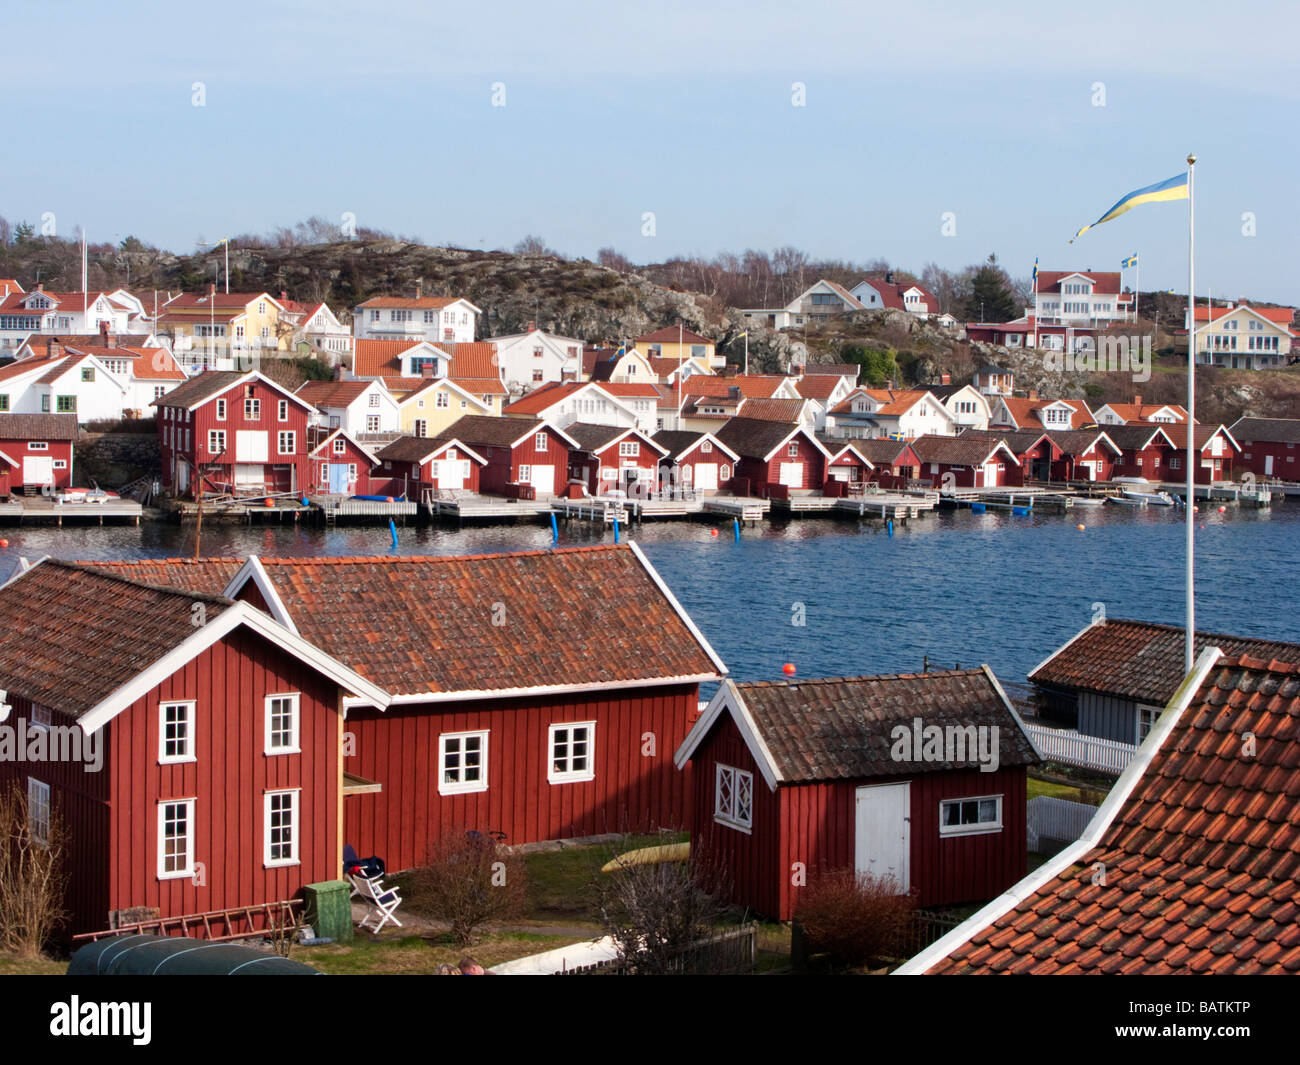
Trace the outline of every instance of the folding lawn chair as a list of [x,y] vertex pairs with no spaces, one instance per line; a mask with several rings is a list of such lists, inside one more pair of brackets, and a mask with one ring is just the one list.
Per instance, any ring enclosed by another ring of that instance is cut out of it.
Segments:
[[[402,901],[396,889],[384,887],[381,876],[366,877],[354,872],[349,878],[370,910],[360,923],[360,927],[377,934],[386,923],[392,922],[398,927],[402,927],[401,922],[393,915]],[[371,928],[370,921],[377,921]]]

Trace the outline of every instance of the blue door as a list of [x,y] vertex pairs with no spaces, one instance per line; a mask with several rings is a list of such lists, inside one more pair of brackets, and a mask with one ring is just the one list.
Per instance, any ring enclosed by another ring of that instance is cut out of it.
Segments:
[[346,494],[348,490],[348,463],[331,463],[329,469],[329,491],[333,494]]

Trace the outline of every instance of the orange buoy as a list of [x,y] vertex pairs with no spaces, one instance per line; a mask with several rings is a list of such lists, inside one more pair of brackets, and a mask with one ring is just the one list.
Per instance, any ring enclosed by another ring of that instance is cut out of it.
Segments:
[[1220,513],[1225,513],[1226,511],[1226,506],[1221,505],[1218,509],[1219,514]]
[[6,539],[0,539],[0,548],[7,548],[9,545],[9,541]]
[[1085,524],[1080,523],[1076,527],[1079,531],[1083,531],[1087,528]]
[[267,497],[264,501],[264,505],[267,507],[272,507],[274,504],[273,498]]
[[717,537],[719,534],[718,529],[714,528],[710,530],[710,535],[713,537]]
[[786,675],[793,676],[796,672],[796,666],[792,663],[787,663],[782,667],[783,671]]

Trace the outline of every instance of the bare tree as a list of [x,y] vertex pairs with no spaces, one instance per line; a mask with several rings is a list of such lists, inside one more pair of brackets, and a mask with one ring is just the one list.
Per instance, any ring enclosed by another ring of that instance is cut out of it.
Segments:
[[602,266],[622,272],[629,272],[632,268],[632,262],[612,247],[605,247],[598,250],[597,255],[597,262]]
[[431,915],[450,922],[452,935],[461,945],[471,942],[477,929],[488,921],[514,918],[523,911],[527,897],[527,875],[523,860],[489,836],[475,832],[446,834],[430,848],[427,863],[412,873],[412,902],[426,908]]
[[[67,843],[66,829],[56,810],[35,811],[30,807],[27,794],[15,781],[0,792],[0,948],[25,957],[36,956],[66,917],[63,901],[67,878],[64,866]],[[34,820],[33,814],[43,813],[44,823]]]
[[537,257],[558,256],[558,253],[549,247],[541,236],[531,234],[526,236],[515,245],[513,250],[515,254],[519,255]]

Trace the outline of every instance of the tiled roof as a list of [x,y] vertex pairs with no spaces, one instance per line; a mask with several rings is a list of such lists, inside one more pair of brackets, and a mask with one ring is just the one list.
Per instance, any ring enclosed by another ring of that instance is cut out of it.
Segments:
[[[1069,865],[928,967],[930,973],[1054,975],[1089,974],[1300,974],[1300,908],[1295,891],[1300,877],[1300,824],[1295,815],[1300,786],[1300,761],[1296,757],[1296,723],[1300,718],[1300,667],[1293,647],[1291,657],[1274,661],[1231,655],[1219,660],[1178,718],[1091,847],[1063,858]],[[1243,736],[1252,736],[1249,752],[1243,748]]]
[[863,446],[867,441],[857,439],[835,438],[822,433],[816,433],[817,438],[830,453],[833,461],[851,461],[855,458],[874,468],[874,463],[867,457],[867,453]]
[[603,449],[615,440],[629,431],[628,428],[587,423],[573,423],[565,428],[565,432],[578,443],[581,450],[594,453]]
[[1182,419],[1186,419],[1187,415],[1185,408],[1176,404],[1164,404],[1138,403],[1110,403],[1104,405],[1124,422],[1145,422],[1150,420],[1151,416],[1166,409],[1173,412]]
[[10,380],[38,370],[43,372],[64,362],[65,356],[61,354],[53,358],[35,357],[23,359],[18,359],[0,368],[0,381]]
[[874,466],[892,466],[906,452],[911,450],[908,441],[896,441],[885,438],[855,440],[860,450]]
[[1061,280],[1075,274],[1080,274],[1093,280],[1095,284],[1092,290],[1095,295],[1119,295],[1121,275],[1119,271],[1108,271],[1097,272],[1089,270],[1058,271],[1040,270],[1036,290],[1039,295],[1045,294],[1058,293]]
[[0,415],[0,440],[76,440],[78,433],[78,422],[76,414],[26,414],[4,413]]
[[249,304],[262,299],[279,307],[279,302],[266,292],[234,292],[230,293],[218,292],[212,294],[205,293],[182,293],[167,303],[161,310],[166,313],[176,311],[208,313],[209,307],[230,310],[239,313],[244,312]]
[[840,384],[841,378],[837,376],[826,374],[807,375],[795,383],[799,395],[806,399],[813,399],[827,401]]
[[441,440],[458,439],[472,447],[511,447],[515,442],[540,429],[544,422],[537,419],[507,418],[488,415],[465,415],[443,430],[437,438]]
[[441,309],[457,301],[459,297],[431,297],[411,298],[380,296],[371,298],[357,305],[358,308],[432,309]]
[[683,394],[717,397],[727,397],[733,388],[737,389],[740,395],[750,398],[771,398],[788,378],[778,375],[746,375],[740,374],[725,376],[693,374],[682,382],[681,387]]
[[1003,403],[1018,427],[1046,427],[1036,412],[1055,404],[1065,404],[1074,410],[1073,427],[1077,428],[1095,422],[1095,418],[1085,402],[1077,399],[1033,399],[1018,397],[1000,397]]
[[742,417],[731,418],[714,433],[717,438],[742,457],[765,459],[768,454],[799,428],[792,424]]
[[929,394],[926,389],[897,390],[865,388],[859,387],[832,409],[832,413],[841,414],[853,413],[852,402],[855,396],[861,394],[869,396],[882,405],[874,412],[872,416],[899,416],[908,412]]
[[500,379],[500,370],[497,358],[497,349],[494,343],[487,341],[451,343],[442,345],[451,356],[450,376],[455,379],[465,378],[480,379]]
[[375,379],[381,380],[392,395],[398,398],[403,398],[433,379],[421,377],[404,377],[384,375]]
[[247,375],[245,371],[227,371],[205,370],[154,402],[155,407],[167,407],[188,408],[220,394],[233,386]]
[[[695,448],[704,437],[711,435],[701,431],[679,430],[661,430],[653,435],[653,440],[662,447],[666,448],[669,455],[674,458],[680,458]],[[719,441],[716,442],[723,447],[727,447]],[[731,457],[737,457],[733,451]]]
[[[1113,453],[1121,450],[1110,435],[1110,428],[1105,429],[1079,430],[1050,430],[1045,434],[1065,455],[1083,455],[1100,440],[1105,439],[1100,445]],[[1111,446],[1107,446],[1105,441],[1109,441]]]
[[[1216,434],[1223,437],[1227,447],[1232,448],[1234,442],[1228,438],[1228,433],[1222,425],[1198,424],[1193,427],[1194,446],[1198,449],[1204,450]],[[1166,434],[1177,448],[1185,450],[1188,444],[1188,425],[1184,422],[1177,423],[1160,423]]]
[[398,377],[401,367],[400,358],[401,354],[421,344],[424,340],[394,340],[356,339],[354,343],[352,371],[353,376],[360,379],[366,379],[380,377]]
[[204,603],[209,620],[229,604],[227,600],[138,583],[75,563],[46,559],[0,590],[0,673],[6,690],[43,706],[76,716],[82,715],[194,634],[191,611],[197,600]]
[[448,379],[474,396],[509,395],[508,391],[500,379],[495,377],[487,378],[462,377],[457,375],[453,375]]
[[140,380],[154,381],[159,380],[187,380],[186,375],[170,353],[163,347],[143,347],[133,348],[120,346],[110,347],[99,345],[68,344],[67,351],[93,356],[99,359],[129,359],[131,377]]
[[802,399],[791,400],[762,398],[746,399],[739,410],[743,417],[784,423],[792,425],[800,422],[806,401]]
[[648,382],[610,382],[601,384],[602,389],[612,395],[622,398],[653,398],[657,400],[660,395],[659,387],[656,383]]
[[[1185,676],[1185,628],[1131,620],[1109,619],[1084,630],[1027,676],[1031,683],[1053,687],[1097,692],[1147,704],[1165,706]],[[1229,655],[1249,654],[1258,658],[1300,662],[1300,645],[1197,631],[1194,642],[1197,655],[1207,646],[1216,646]]]
[[1170,426],[1165,423],[1130,423],[1124,425],[1106,426],[1104,430],[1109,438],[1124,451],[1143,449],[1155,437],[1157,443],[1170,443],[1166,431]]
[[220,595],[244,564],[244,559],[219,557],[196,559],[160,559],[87,561],[80,564],[92,569],[146,584],[156,585],[199,594]]
[[771,756],[782,783],[859,779],[912,774],[962,767],[967,763],[913,760],[899,761],[891,757],[892,731],[899,723],[911,728],[914,718],[921,718],[923,726],[996,727],[999,767],[1036,764],[1035,750],[984,668],[914,674],[735,684]]
[[442,449],[456,443],[457,439],[444,435],[437,438],[429,438],[409,436],[403,436],[389,443],[376,454],[376,458],[381,461],[421,462]]
[[[1003,441],[1018,458],[1033,447],[1047,433],[1041,428],[999,431],[967,429],[958,435],[963,439],[987,441],[990,447],[998,441]],[[1085,434],[1091,439],[1099,435],[1095,430]],[[1053,438],[1058,434],[1053,433]]]
[[896,309],[905,309],[899,288],[895,283],[876,278],[867,278],[863,280],[879,295],[882,307]]
[[1199,306],[1195,308],[1196,321],[1205,322],[1216,320],[1237,310],[1244,309],[1250,310],[1273,323],[1288,328],[1294,320],[1295,309],[1287,307],[1261,307],[1245,304],[1238,304],[1232,307],[1222,306],[1214,306],[1212,318],[1209,312],[1211,308]]
[[521,689],[716,675],[715,665],[628,545],[462,557],[263,559],[262,564],[302,637],[393,694]]
[[295,394],[301,399],[318,409],[347,407],[358,399],[371,385],[372,381],[324,381],[310,380],[299,386]]
[[1257,442],[1300,443],[1300,419],[1284,419],[1244,417],[1233,424],[1229,431],[1236,440],[1241,444]]
[[959,436],[927,435],[909,441],[913,451],[923,463],[933,463],[965,467],[978,467],[991,460],[1000,447],[1000,438],[990,439],[963,434]]
[[[643,343],[677,343],[679,338],[679,331],[677,326],[671,326],[662,328],[653,332],[637,337],[635,342],[639,345]],[[712,345],[716,342],[689,329],[682,329],[680,335],[681,343],[686,344],[699,344]]]

